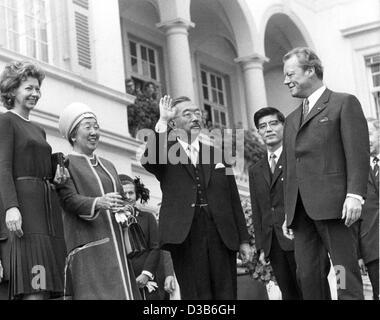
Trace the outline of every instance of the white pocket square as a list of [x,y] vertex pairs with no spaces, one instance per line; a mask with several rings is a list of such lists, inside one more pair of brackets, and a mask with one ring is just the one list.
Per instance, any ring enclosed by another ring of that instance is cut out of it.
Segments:
[[217,163],[215,167],[215,169],[225,168],[225,165],[222,163]]

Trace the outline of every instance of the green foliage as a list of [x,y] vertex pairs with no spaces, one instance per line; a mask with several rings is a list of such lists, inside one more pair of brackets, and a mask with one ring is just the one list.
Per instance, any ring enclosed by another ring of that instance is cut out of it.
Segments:
[[259,140],[257,136],[254,134],[252,130],[245,130],[244,135],[244,148],[245,168],[247,169],[252,165],[258,162],[265,154],[265,149],[263,145]]
[[245,266],[249,271],[251,275],[254,279],[262,282],[266,284],[272,281],[276,282],[272,267],[269,265],[264,266],[259,260],[259,252],[257,252],[255,242],[255,236],[253,223],[252,216],[252,212],[250,199],[244,199],[242,202],[242,206],[244,213],[247,225],[248,231],[250,235],[250,245],[252,249],[253,253],[252,260],[248,262]]
[[136,137],[137,132],[142,129],[150,129],[154,130],[155,125],[159,118],[159,107],[157,101],[153,99],[147,97],[141,94],[136,98],[135,103],[128,106],[128,121],[129,131],[132,136]]

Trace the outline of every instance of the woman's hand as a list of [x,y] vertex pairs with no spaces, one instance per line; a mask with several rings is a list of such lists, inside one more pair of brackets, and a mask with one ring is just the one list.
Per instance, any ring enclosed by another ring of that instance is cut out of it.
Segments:
[[120,193],[112,192],[114,193],[109,193],[104,195],[101,197],[99,197],[96,203],[96,210],[102,209],[107,210],[117,211],[119,208],[124,206],[124,202],[119,194]]
[[18,208],[14,207],[9,209],[6,212],[6,218],[5,220],[7,228],[10,232],[15,232],[15,233],[18,237],[22,237],[23,233],[22,228],[22,217],[20,212]]
[[60,184],[64,184],[70,177],[70,175],[68,169],[63,166],[57,165],[57,166],[54,179],[54,183],[60,185]]
[[124,205],[123,206],[113,210],[114,214],[115,212],[115,220],[123,226],[126,224],[128,224],[128,217],[134,214],[134,209],[133,205],[124,203]]
[[137,286],[140,288],[144,288],[147,284],[149,280],[148,276],[144,274],[140,274],[136,279]]

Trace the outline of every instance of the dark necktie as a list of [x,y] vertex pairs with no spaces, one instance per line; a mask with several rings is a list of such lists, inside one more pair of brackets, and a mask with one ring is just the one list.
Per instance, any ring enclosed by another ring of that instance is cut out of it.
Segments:
[[275,169],[276,165],[276,156],[273,152],[270,156],[270,169],[272,174],[274,174]]
[[379,171],[379,164],[378,166],[379,159],[376,157],[374,157],[374,159],[372,161],[374,165],[372,169],[373,173],[375,177],[378,177]]
[[302,120],[303,118],[302,122],[304,122],[309,112],[309,100],[306,98],[303,103],[303,116]]

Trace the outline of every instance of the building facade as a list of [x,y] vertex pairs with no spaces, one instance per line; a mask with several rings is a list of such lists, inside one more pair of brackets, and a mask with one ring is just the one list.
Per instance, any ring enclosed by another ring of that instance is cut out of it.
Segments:
[[[157,181],[142,168],[136,158],[136,151],[141,143],[129,135],[126,106],[133,102],[135,97],[125,93],[125,80],[132,77],[138,85],[153,81],[159,89],[159,95],[169,94],[173,96],[187,95],[208,112],[210,121],[216,126],[253,128],[253,112],[265,106],[275,106],[287,114],[300,103],[291,97],[283,84],[282,55],[296,46],[308,46],[316,50],[325,67],[325,82],[331,89],[355,94],[362,104],[366,116],[379,118],[380,90],[380,2],[376,0],[157,0],[0,0],[0,70],[10,60],[35,59],[45,69],[47,76],[42,88],[43,97],[32,114],[33,120],[45,128],[54,151],[70,152],[70,145],[60,137],[58,130],[58,117],[65,106],[74,101],[86,102],[97,112],[102,130],[98,154],[112,160],[119,172],[141,177],[152,193],[150,206],[153,210],[160,201],[161,194]],[[243,175],[237,177],[239,188],[243,196],[248,194],[247,178]]]

